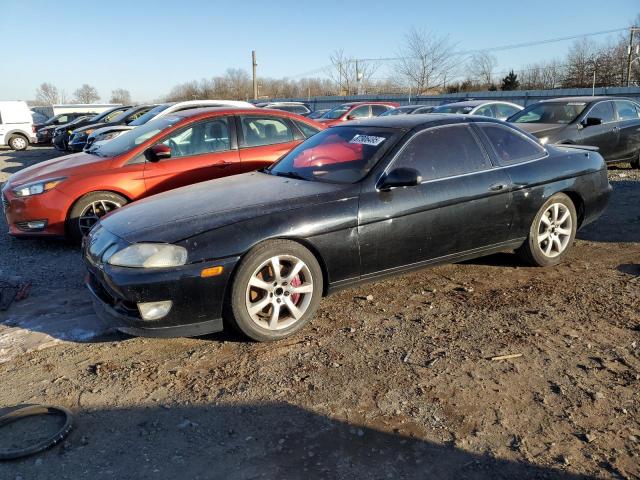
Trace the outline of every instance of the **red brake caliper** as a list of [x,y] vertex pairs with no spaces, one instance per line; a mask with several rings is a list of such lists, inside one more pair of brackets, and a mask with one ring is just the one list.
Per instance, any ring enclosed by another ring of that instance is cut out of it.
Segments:
[[[292,287],[297,287],[301,285],[302,283],[298,274],[291,282]],[[293,293],[291,296],[292,301],[296,306],[301,295],[299,293]]]

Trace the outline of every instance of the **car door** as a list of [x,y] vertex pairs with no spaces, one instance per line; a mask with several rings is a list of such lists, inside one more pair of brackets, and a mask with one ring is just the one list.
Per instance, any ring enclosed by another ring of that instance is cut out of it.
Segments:
[[241,167],[244,171],[250,171],[268,166],[298,145],[302,140],[301,135],[297,134],[290,122],[286,117],[247,114],[237,116],[237,124],[238,138]]
[[617,115],[619,130],[619,153],[617,158],[626,159],[637,158],[640,151],[640,116],[638,112],[640,107],[633,102],[626,100],[617,100],[614,102]]
[[512,214],[511,227],[508,237],[508,241],[522,239],[528,235],[531,222],[537,213],[546,192],[546,182],[549,174],[544,162],[536,161],[547,157],[547,153],[542,146],[521,132],[517,130],[495,122],[479,122],[473,127],[477,128],[492,158],[494,164],[498,164],[504,173],[509,176],[511,188],[511,208]]
[[504,171],[493,166],[486,152],[481,146],[476,135],[466,123],[431,128],[417,132],[406,143],[386,168],[387,172],[397,168],[412,168],[418,170],[423,179],[419,185],[383,191],[374,188],[364,189],[361,198],[358,229],[361,255],[362,274],[372,276],[377,272],[422,262],[444,260],[465,253],[477,252],[488,246],[499,244],[507,239],[510,228],[510,206],[509,179]]
[[146,195],[151,195],[175,188],[229,175],[235,173],[234,168],[239,165],[239,156],[234,135],[234,129],[230,117],[214,117],[188,125],[171,133],[159,142],[171,148],[171,158],[145,163],[144,174]]
[[345,117],[346,120],[353,120],[358,119],[367,118],[371,117],[371,110],[370,105],[362,105],[352,109]]
[[[620,156],[619,147],[619,126],[616,118],[612,101],[604,101],[596,103],[584,116],[580,124],[580,135],[577,143],[582,145],[595,146],[599,148],[599,153],[608,161],[616,160]],[[588,125],[589,118],[596,118],[601,120],[601,124],[597,125]]]

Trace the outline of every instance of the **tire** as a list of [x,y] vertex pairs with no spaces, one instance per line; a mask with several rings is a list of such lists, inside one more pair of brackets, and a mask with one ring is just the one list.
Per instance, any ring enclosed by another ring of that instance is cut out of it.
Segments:
[[556,193],[545,202],[536,215],[531,225],[527,239],[517,252],[524,260],[535,266],[545,267],[556,265],[564,261],[573,244],[577,228],[577,216],[574,204],[566,194]]
[[[72,242],[79,243],[99,218],[110,212],[127,204],[128,200],[124,197],[118,194],[107,191],[97,191],[85,195],[76,201],[71,209],[67,218],[66,225],[67,235]],[[95,220],[92,225],[90,220]]]
[[640,151],[638,152],[637,152],[635,156],[635,160],[632,160],[630,163],[631,167],[635,169],[640,169]]
[[10,137],[8,142],[8,146],[12,149],[16,151],[21,151],[26,150],[29,144],[29,140],[22,135],[14,135]]
[[[287,240],[270,240],[256,246],[243,258],[234,276],[225,310],[224,320],[249,338],[260,342],[280,340],[292,335],[304,327],[315,316],[323,291],[323,274],[317,259],[308,249],[298,243]],[[280,278],[275,275],[274,258],[278,259]]]

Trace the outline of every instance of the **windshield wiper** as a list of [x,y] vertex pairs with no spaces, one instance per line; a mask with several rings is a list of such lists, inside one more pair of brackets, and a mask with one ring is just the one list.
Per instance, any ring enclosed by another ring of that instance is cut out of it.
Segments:
[[291,172],[271,172],[274,174],[278,176],[302,180],[308,180],[307,178],[294,171],[289,171]]

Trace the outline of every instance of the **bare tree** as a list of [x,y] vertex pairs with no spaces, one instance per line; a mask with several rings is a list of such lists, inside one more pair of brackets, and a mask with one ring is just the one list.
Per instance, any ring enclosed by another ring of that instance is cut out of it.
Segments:
[[74,94],[75,100],[79,103],[84,103],[88,104],[93,103],[99,100],[100,98],[96,88],[87,84],[83,84],[79,89],[75,90]]
[[372,87],[372,78],[379,66],[374,62],[356,59],[345,55],[344,50],[336,50],[331,54],[330,59],[332,67],[328,73],[333,82],[339,95],[346,95],[357,94]]
[[497,65],[497,61],[495,57],[487,52],[476,52],[471,57],[469,61],[469,69],[473,79],[477,83],[483,86],[489,86],[493,84],[494,80],[494,70]]
[[59,95],[57,87],[50,83],[45,82],[40,85],[36,91],[36,101],[41,105],[51,105],[59,103]]
[[129,91],[125,89],[121,88],[116,88],[118,89],[112,90],[111,94],[110,103],[123,104],[131,104],[131,96]]
[[426,93],[430,89],[444,85],[447,77],[451,78],[456,65],[453,59],[453,46],[447,37],[439,37],[432,33],[412,28],[407,34],[400,52],[400,59],[396,66],[396,70],[408,85],[418,94]]
[[562,85],[566,88],[581,87],[587,86],[590,82],[596,62],[597,52],[597,48],[594,42],[587,38],[583,38],[575,41],[571,47],[567,56],[565,78]]

